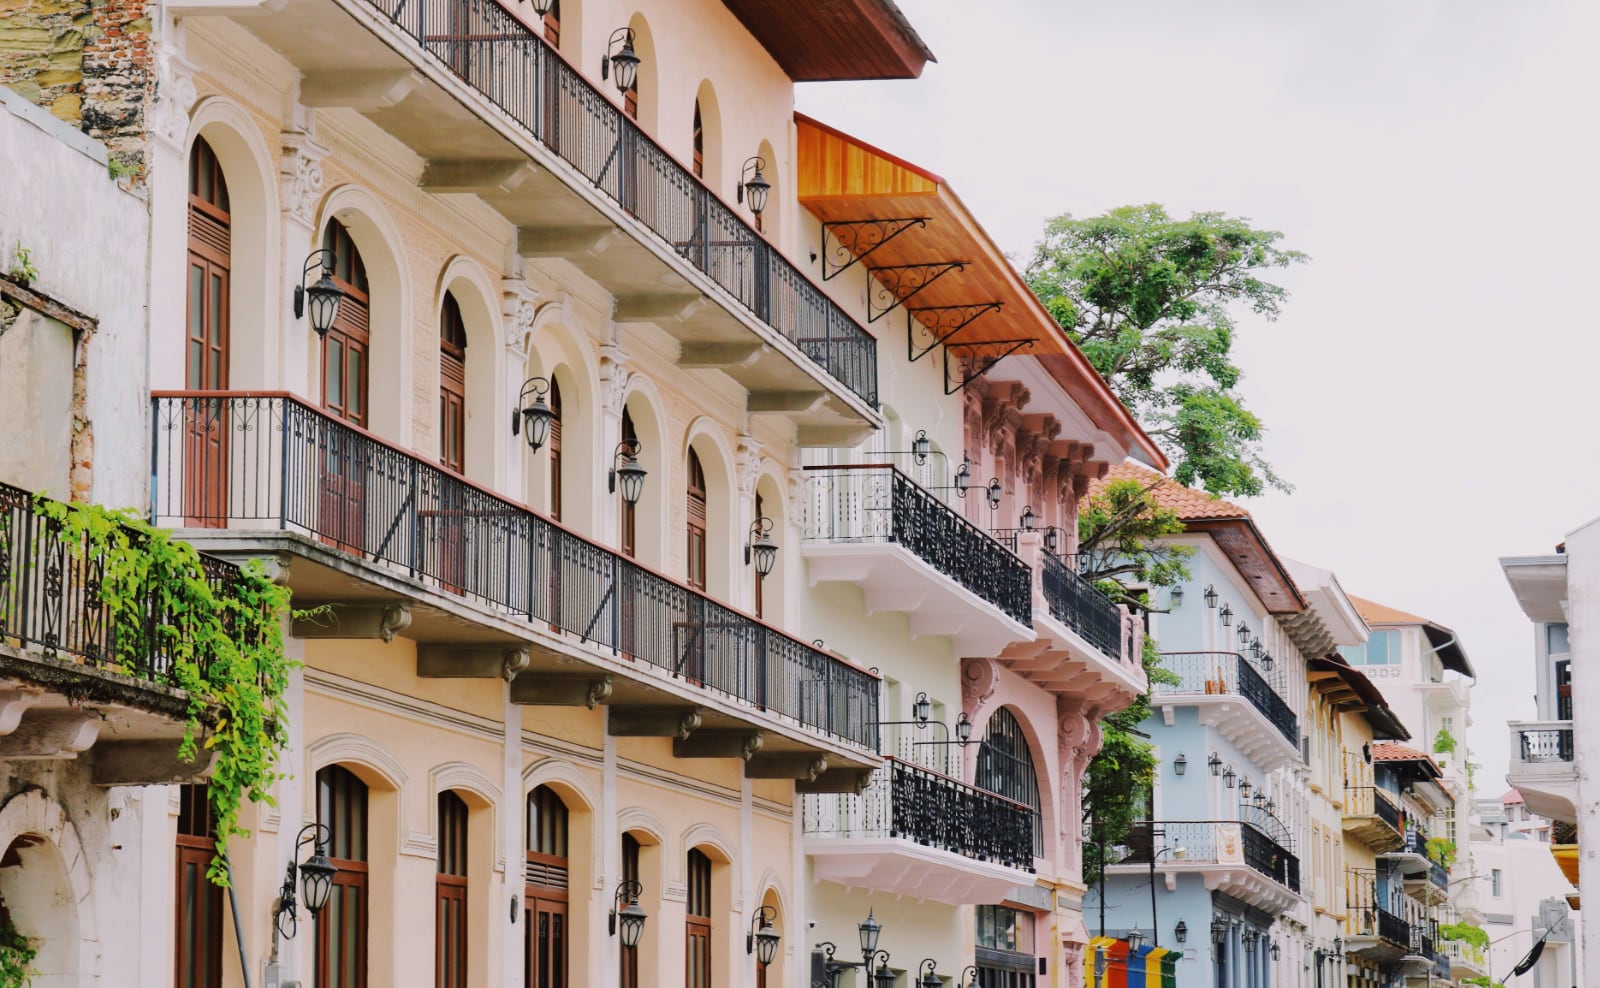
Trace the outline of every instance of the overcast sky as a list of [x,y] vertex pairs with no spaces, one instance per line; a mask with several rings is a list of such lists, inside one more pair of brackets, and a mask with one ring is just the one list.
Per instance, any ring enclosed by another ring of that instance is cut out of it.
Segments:
[[1296,491],[1246,502],[1278,553],[1335,570],[1347,591],[1424,615],[1457,630],[1478,672],[1470,737],[1482,796],[1504,790],[1508,719],[1534,717],[1530,631],[1496,563],[1499,556],[1547,552],[1569,531],[1600,512],[1600,470],[1595,445],[1597,345],[1589,289],[1595,282],[1596,203],[1584,181],[1594,175],[1594,74],[1581,63],[1592,50],[1596,17],[1578,0],[1091,0],[899,0],[938,58],[918,81],[801,86],[799,109],[943,175],[1005,249],[1024,264],[1047,216],[1069,211],[1083,217],[1126,203],[1160,202],[1176,213],[1213,209],[1247,217],[1313,258],[1281,279],[1294,293],[1278,323],[1242,318],[1236,353],[1246,372],[1242,391],[1269,428],[1265,451]]

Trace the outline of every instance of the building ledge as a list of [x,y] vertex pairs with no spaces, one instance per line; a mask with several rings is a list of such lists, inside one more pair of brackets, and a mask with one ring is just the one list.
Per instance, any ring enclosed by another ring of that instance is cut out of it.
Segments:
[[900,838],[821,837],[808,835],[804,840],[805,853],[811,858],[816,878],[854,889],[858,888],[950,904],[976,904],[1000,901],[1013,887],[1034,885],[1034,874],[1026,870],[983,861]]

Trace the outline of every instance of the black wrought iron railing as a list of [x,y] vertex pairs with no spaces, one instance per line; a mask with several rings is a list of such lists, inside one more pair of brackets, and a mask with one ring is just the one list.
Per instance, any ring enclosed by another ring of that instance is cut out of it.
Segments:
[[1353,817],[1366,816],[1375,816],[1398,834],[1401,829],[1401,812],[1390,794],[1378,787],[1367,784],[1367,786],[1347,786],[1345,790],[1345,802],[1344,815]]
[[1041,586],[1051,616],[1065,624],[1113,660],[1121,661],[1127,650],[1127,634],[1119,607],[1075,570],[1074,564],[1049,552],[1041,552]]
[[469,482],[428,460],[424,460],[286,395],[188,392],[154,396],[152,513],[158,522],[176,527],[265,526],[310,534],[330,546],[447,591],[667,670],[672,675],[855,745],[875,749],[878,678]]
[[1557,729],[1523,730],[1518,732],[1521,758],[1522,762],[1574,762],[1574,748],[1573,731],[1570,727]]
[[886,771],[875,772],[866,790],[859,795],[806,794],[803,825],[807,836],[825,837],[899,838],[966,857],[1032,872],[1038,849],[1035,844],[1037,810],[920,766],[889,757]]
[[1387,902],[1380,893],[1375,871],[1363,869],[1347,869],[1345,873],[1346,897],[1345,933],[1347,937],[1380,938],[1396,947],[1404,948],[1410,945],[1411,928],[1405,919],[1386,908]]
[[1152,684],[1152,692],[1157,695],[1217,694],[1242,696],[1264,716],[1298,749],[1300,745],[1298,719],[1286,702],[1275,692],[1251,663],[1238,653],[1226,652],[1163,652],[1162,667],[1175,675],[1179,682]]
[[1449,874],[1447,869],[1438,862],[1430,861],[1428,876],[1429,881],[1436,889],[1443,890],[1447,889],[1449,884]]
[[[106,588],[106,561],[86,538],[70,536],[60,522],[37,514],[33,493],[0,483],[0,642],[56,659],[63,659],[177,689],[178,685],[167,643],[176,640],[194,640],[199,631],[194,613],[167,611],[159,587],[153,584],[130,595],[135,611],[134,620],[114,621],[104,595]],[[200,554],[201,573],[219,595],[230,594],[239,577],[238,568],[225,561]],[[129,530],[129,545],[137,548],[145,536]]]
[[1149,864],[1154,853],[1157,863],[1178,865],[1184,862],[1208,864],[1242,860],[1248,866],[1296,893],[1300,891],[1300,868],[1297,856],[1254,824],[1247,821],[1139,821],[1131,825],[1128,836],[1128,854],[1120,864]]
[[543,37],[494,0],[367,0],[381,14],[446,68],[505,114],[515,126],[570,164],[586,181],[641,222],[675,252],[735,298],[749,313],[784,337],[864,402],[877,404],[877,341],[715,193],[645,134],[639,126],[548,45]]
[[804,537],[810,540],[845,543],[894,543],[902,546],[941,573],[1023,625],[1032,625],[1031,571],[1026,562],[890,464],[863,465],[806,467],[807,496],[805,500]]

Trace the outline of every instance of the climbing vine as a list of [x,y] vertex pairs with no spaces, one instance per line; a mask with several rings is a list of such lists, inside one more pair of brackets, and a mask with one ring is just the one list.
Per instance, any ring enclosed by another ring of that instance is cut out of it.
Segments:
[[1439,939],[1447,941],[1453,940],[1463,941],[1480,948],[1486,949],[1489,945],[1489,938],[1487,932],[1482,928],[1472,924],[1461,922],[1442,924],[1439,929]]
[[159,660],[188,699],[187,722],[179,757],[192,762],[202,749],[214,755],[207,790],[215,822],[216,853],[207,874],[216,885],[228,884],[224,858],[230,837],[250,835],[237,821],[244,798],[272,806],[271,786],[284,775],[277,768],[278,755],[287,741],[287,709],[283,698],[294,662],[284,655],[281,628],[289,603],[289,590],[274,583],[257,561],[246,564],[224,589],[212,586],[197,550],[127,511],[114,511],[95,505],[65,504],[39,496],[35,500],[35,513],[59,526],[60,539],[71,554],[102,567],[99,594],[113,651],[105,665],[117,671],[136,672]]
[[37,948],[30,939],[22,935],[15,927],[6,911],[0,906],[0,988],[24,988],[31,983],[34,972],[31,965],[37,954]]

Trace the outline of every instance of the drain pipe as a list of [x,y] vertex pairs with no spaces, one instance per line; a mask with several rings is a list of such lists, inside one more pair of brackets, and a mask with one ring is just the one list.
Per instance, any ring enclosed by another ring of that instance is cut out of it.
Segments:
[[229,883],[229,899],[233,917],[244,988],[252,988],[250,968],[242,919],[238,903],[238,898],[231,865],[231,860],[225,853],[223,860]]

